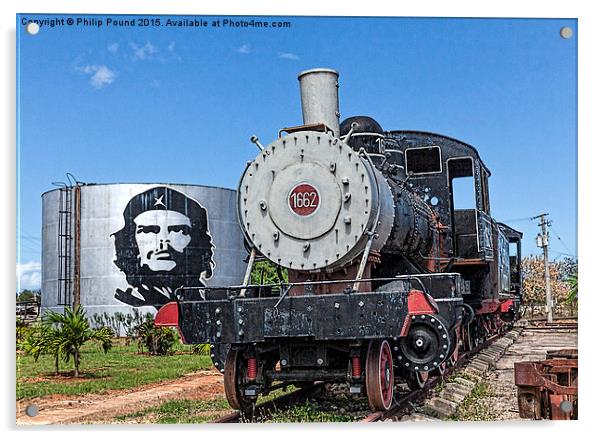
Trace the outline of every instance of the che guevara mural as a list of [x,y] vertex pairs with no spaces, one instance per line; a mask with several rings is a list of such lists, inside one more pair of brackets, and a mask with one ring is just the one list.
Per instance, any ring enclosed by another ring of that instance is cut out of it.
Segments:
[[117,288],[114,298],[133,307],[152,306],[158,309],[166,303],[175,300],[192,300],[202,298],[202,289],[206,284],[206,280],[212,276],[215,265],[213,258],[214,247],[208,225],[207,211],[199,202],[180,192],[165,186],[159,186],[138,194],[129,200],[123,212],[124,227],[113,233],[115,249],[114,263],[125,275],[128,285],[125,289]]

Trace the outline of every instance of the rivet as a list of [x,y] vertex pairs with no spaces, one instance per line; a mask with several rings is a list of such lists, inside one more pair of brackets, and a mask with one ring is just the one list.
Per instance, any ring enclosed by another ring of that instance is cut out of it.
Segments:
[[282,366],[286,366],[287,364],[287,360],[285,359],[281,359],[280,363],[281,363]]
[[265,200],[261,200],[259,204],[261,209],[262,210],[266,210],[267,208],[267,204]]
[[427,316],[423,315],[422,314],[421,319],[425,319],[426,317]]
[[309,242],[305,242],[307,243],[304,243],[303,247],[303,251],[306,252],[310,249],[311,244]]
[[215,366],[219,366],[219,363],[217,362],[214,363]]
[[239,319],[238,322],[239,324],[243,324],[243,320],[241,319]]
[[339,303],[335,303],[334,306],[335,309],[339,309],[340,308],[340,304]]
[[317,360],[317,364],[320,365],[321,365],[325,362],[324,361],[322,358],[318,358]]
[[221,321],[219,320],[217,320],[216,323],[216,325],[221,325]]
[[361,300],[358,304],[359,307],[363,307],[364,306],[364,302],[362,301]]
[[220,308],[216,308],[215,311],[216,314],[219,314],[221,312]]

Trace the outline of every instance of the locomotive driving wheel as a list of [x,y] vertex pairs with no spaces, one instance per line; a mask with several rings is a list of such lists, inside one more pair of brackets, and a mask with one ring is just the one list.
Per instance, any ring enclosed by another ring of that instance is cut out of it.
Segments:
[[460,350],[460,346],[459,342],[460,338],[460,328],[456,328],[451,334],[452,335],[450,344],[452,349],[451,353],[449,357],[449,362],[451,366],[454,366],[457,362],[459,358]]
[[385,340],[380,341],[372,340],[369,345],[366,360],[366,391],[371,409],[375,411],[384,410],[388,410],[391,406],[393,398],[394,380],[393,363],[393,359],[389,343]]
[[424,388],[429,378],[429,372],[422,372],[410,371],[408,376],[407,383],[411,390],[419,390]]
[[252,406],[255,401],[244,394],[244,382],[246,378],[246,372],[247,366],[242,354],[238,349],[230,349],[225,359],[224,374],[224,384],[225,392],[229,405],[234,409],[244,411],[248,411]]

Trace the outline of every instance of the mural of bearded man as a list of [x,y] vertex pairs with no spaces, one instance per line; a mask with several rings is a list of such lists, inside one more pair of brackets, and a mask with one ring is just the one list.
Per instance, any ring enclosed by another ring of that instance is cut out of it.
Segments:
[[132,306],[153,306],[158,309],[164,304],[174,300],[197,300],[202,298],[202,289],[205,285],[205,280],[211,277],[214,269],[212,240],[208,227],[207,210],[195,200],[177,191],[161,185],[133,197],[128,203],[123,213],[125,225],[122,229],[112,234],[115,244],[115,265],[123,272],[130,287],[125,290],[117,289],[115,296],[117,300]]

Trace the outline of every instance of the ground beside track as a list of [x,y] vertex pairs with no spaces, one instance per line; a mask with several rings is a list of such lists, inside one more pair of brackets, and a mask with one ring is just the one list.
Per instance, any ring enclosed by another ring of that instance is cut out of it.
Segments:
[[[466,396],[452,402],[450,396],[458,396],[451,392],[441,395],[435,395],[413,414],[405,419],[414,421],[429,420],[452,420],[473,421],[496,420],[520,420],[517,403],[517,391],[514,381],[514,362],[545,360],[547,350],[568,349],[577,349],[577,329],[559,328],[538,328],[532,329],[527,325],[512,345],[504,349],[504,353],[485,370],[477,370],[472,368],[470,362],[461,373],[462,377],[472,382]],[[447,397],[443,404],[437,399],[442,396]],[[433,405],[443,409],[439,412],[433,409]],[[474,358],[478,362],[479,354]],[[436,400],[437,404],[431,403]]]
[[485,403],[495,411],[495,420],[520,420],[517,404],[517,389],[514,383],[514,371],[513,366],[515,362],[545,360],[547,350],[566,349],[577,349],[577,329],[557,329],[545,331],[525,329],[518,340],[507,350],[505,354],[497,363],[494,369],[484,378],[491,390],[491,395],[485,398]]

